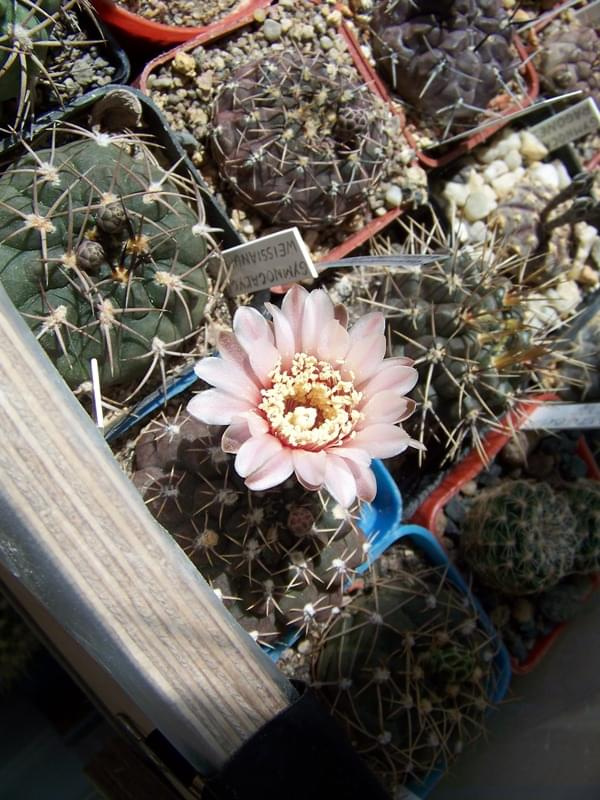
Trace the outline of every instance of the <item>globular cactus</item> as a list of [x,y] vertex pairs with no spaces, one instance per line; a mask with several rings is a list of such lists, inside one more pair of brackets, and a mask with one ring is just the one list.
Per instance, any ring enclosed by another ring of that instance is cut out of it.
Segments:
[[235,71],[215,100],[212,119],[212,150],[220,171],[239,198],[273,223],[315,228],[338,224],[364,206],[368,193],[377,182],[384,166],[387,138],[380,120],[388,113],[380,102],[346,65],[333,66],[322,54],[311,58],[295,52],[286,51],[263,60],[252,62]]
[[322,700],[345,729],[358,752],[391,793],[409,780],[424,780],[434,769],[444,768],[461,752],[465,745],[484,733],[484,714],[489,707],[496,677],[493,661],[498,646],[480,626],[473,604],[450,584],[443,569],[414,564],[396,566],[393,572],[382,577],[373,573],[364,592],[356,595],[330,623],[314,648],[312,672],[314,687]]
[[519,595],[539,593],[551,587],[572,571],[579,538],[575,529],[574,516],[564,497],[554,491],[550,485],[541,481],[518,480],[504,481],[492,488],[480,492],[475,498],[461,527],[461,551],[465,560],[482,584],[506,594]]
[[513,282],[514,264],[500,259],[485,245],[460,248],[443,231],[435,216],[431,222],[405,224],[405,240],[401,246],[387,239],[378,241],[374,250],[379,256],[441,251],[450,251],[450,257],[412,270],[391,267],[376,268],[370,275],[360,274],[355,278],[341,277],[350,284],[354,305],[361,311],[374,306],[385,313],[392,355],[412,358],[420,376],[413,396],[419,404],[413,417],[405,423],[411,434],[429,447],[437,440],[441,445],[443,459],[453,459],[466,444],[478,446],[481,432],[488,426],[497,424],[498,417],[513,406],[518,395],[528,387],[538,388],[546,354],[549,350],[549,332],[542,326],[532,327],[529,320],[529,304],[539,296],[534,290]]
[[207,280],[203,264],[206,255],[205,228],[199,221],[201,201],[190,185],[160,167],[149,149],[134,137],[71,130],[72,140],[59,146],[57,129],[50,133],[51,146],[29,151],[0,177],[0,281],[65,380],[74,388],[90,378],[90,359],[98,358],[102,387],[145,379],[153,368],[163,368],[166,354],[176,352],[200,324],[206,299]]
[[[98,36],[93,43],[82,33],[78,22],[73,16],[76,12],[84,16],[93,14],[86,0],[0,0],[0,114],[5,124],[17,130],[22,129],[35,115],[40,101],[55,107],[62,105],[69,93],[62,84],[65,76],[59,66],[52,65],[53,53],[59,47],[63,53],[71,51],[76,53],[78,49],[98,43]],[[76,31],[78,35],[69,35]]]
[[579,479],[578,481],[567,484],[562,488],[561,495],[573,513],[578,541],[576,549],[572,572],[582,574],[592,574],[600,571],[600,482],[592,479]]
[[578,90],[591,97],[600,105],[600,37],[593,27],[580,24],[574,19],[566,26],[558,24],[546,32],[536,63],[541,82],[546,91],[554,95]]
[[451,130],[469,127],[495,96],[505,91],[507,85],[517,74],[517,59],[510,46],[511,34],[507,16],[498,0],[444,0],[438,3],[427,0],[383,0],[376,5],[371,24],[373,50],[378,68],[384,73],[393,90],[420,114]]
[[179,411],[149,424],[136,441],[133,481],[142,494],[151,513],[162,523],[217,592],[233,615],[261,644],[272,645],[294,628],[308,628],[338,612],[344,586],[351,580],[357,566],[367,558],[368,544],[353,515],[323,494],[307,491],[291,480],[280,487],[260,492],[250,492],[233,468],[233,456],[223,453],[220,443],[223,430],[202,423],[185,412]]
[[496,231],[498,253],[508,258],[515,257],[514,271],[518,273],[517,279],[532,285],[548,287],[553,283],[562,280],[572,264],[572,233],[569,225],[562,225],[554,228],[546,238],[540,226],[543,211],[556,195],[554,191],[534,176],[530,176],[529,180],[517,184],[507,197],[500,202],[488,218],[487,223],[490,229]]

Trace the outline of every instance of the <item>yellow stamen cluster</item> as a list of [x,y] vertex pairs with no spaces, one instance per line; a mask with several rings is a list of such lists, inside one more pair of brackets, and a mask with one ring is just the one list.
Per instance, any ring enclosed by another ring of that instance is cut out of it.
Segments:
[[282,371],[280,362],[270,374],[272,387],[261,391],[263,399],[258,408],[264,413],[274,435],[290,446],[312,450],[318,450],[341,441],[351,434],[362,415],[357,407],[362,397],[361,393],[356,390],[352,382],[343,380],[339,372],[331,364],[304,353],[296,353],[289,369]]

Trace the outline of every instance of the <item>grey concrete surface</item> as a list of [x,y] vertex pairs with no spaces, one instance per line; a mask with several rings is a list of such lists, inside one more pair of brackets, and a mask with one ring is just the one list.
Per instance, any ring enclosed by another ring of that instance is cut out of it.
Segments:
[[467,749],[429,796],[430,800],[600,800],[600,591],[596,593],[582,608],[580,615],[568,625],[552,649],[532,672],[523,676],[515,676],[507,699],[490,718],[488,737]]

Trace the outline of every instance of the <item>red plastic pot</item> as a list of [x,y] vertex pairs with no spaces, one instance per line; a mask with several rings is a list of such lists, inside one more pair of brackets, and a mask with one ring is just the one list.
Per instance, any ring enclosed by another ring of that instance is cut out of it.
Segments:
[[[476,477],[498,453],[511,437],[511,430],[519,429],[530,415],[540,403],[559,399],[556,395],[550,393],[540,395],[531,401],[521,402],[517,408],[504,417],[502,421],[504,430],[491,431],[482,441],[481,451],[473,450],[447,474],[442,482],[419,507],[410,521],[429,529],[440,541],[441,537],[437,524],[438,515],[444,507],[461,489],[465,484]],[[513,658],[512,663],[513,674],[525,674],[534,669],[566,627],[567,623],[560,623],[546,636],[540,637],[524,661],[520,662]],[[583,436],[577,444],[578,455],[585,461],[588,468],[588,477],[600,481],[600,470]],[[600,574],[593,576],[593,586],[583,600],[587,599],[600,585]]]
[[[380,217],[376,217],[370,220],[358,231],[350,235],[340,244],[331,249],[319,262],[325,266],[327,262],[341,259],[356,249],[404,213],[405,208],[401,206],[390,210]],[[177,54],[190,51],[201,45],[206,45],[231,33],[233,29],[224,28],[217,33],[209,31],[203,32],[191,40],[181,44],[157,56],[147,63],[138,79],[133,83],[143,92],[151,96],[148,86],[148,79],[156,70],[160,66],[174,59]],[[351,37],[343,22],[340,27],[340,32],[347,44],[349,52],[353,58],[355,67],[367,85],[376,95],[381,96],[378,86],[370,72],[365,70],[365,63],[357,48],[355,40]],[[241,24],[236,26],[236,29],[252,22],[251,18],[246,20]],[[395,114],[402,113],[396,109]]]
[[259,9],[269,6],[272,0],[241,0],[230,13],[221,19],[207,26],[190,27],[174,26],[156,22],[119,6],[112,0],[91,0],[99,16],[108,26],[133,39],[140,39],[157,46],[173,45],[182,43],[202,34],[207,34],[212,37],[216,37],[243,25],[252,20],[254,13]]
[[351,29],[343,22],[344,35],[355,60],[356,65],[365,80],[389,106],[392,111],[404,120],[403,134],[414,149],[418,159],[425,167],[436,168],[446,165],[472,150],[508,124],[510,115],[531,105],[537,97],[539,90],[539,81],[537,73],[525,46],[518,36],[513,36],[513,43],[522,61],[521,69],[527,82],[527,93],[520,102],[510,102],[508,97],[504,96],[496,102],[505,101],[501,118],[476,132],[442,155],[435,157],[419,149],[417,142],[410,124],[406,120],[404,112],[391,98],[385,85],[373,68],[365,58]]

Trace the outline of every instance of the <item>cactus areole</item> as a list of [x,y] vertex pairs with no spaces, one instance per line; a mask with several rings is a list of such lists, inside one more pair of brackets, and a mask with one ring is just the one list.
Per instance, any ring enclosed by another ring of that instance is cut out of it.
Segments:
[[131,138],[89,134],[63,145],[29,152],[0,178],[0,281],[67,383],[75,387],[90,378],[90,359],[97,358],[103,387],[134,380],[146,371],[159,350],[177,350],[202,319],[206,296],[206,276],[202,265],[207,245],[199,233],[198,216],[186,200],[181,180],[168,176],[142,144],[132,145]]

